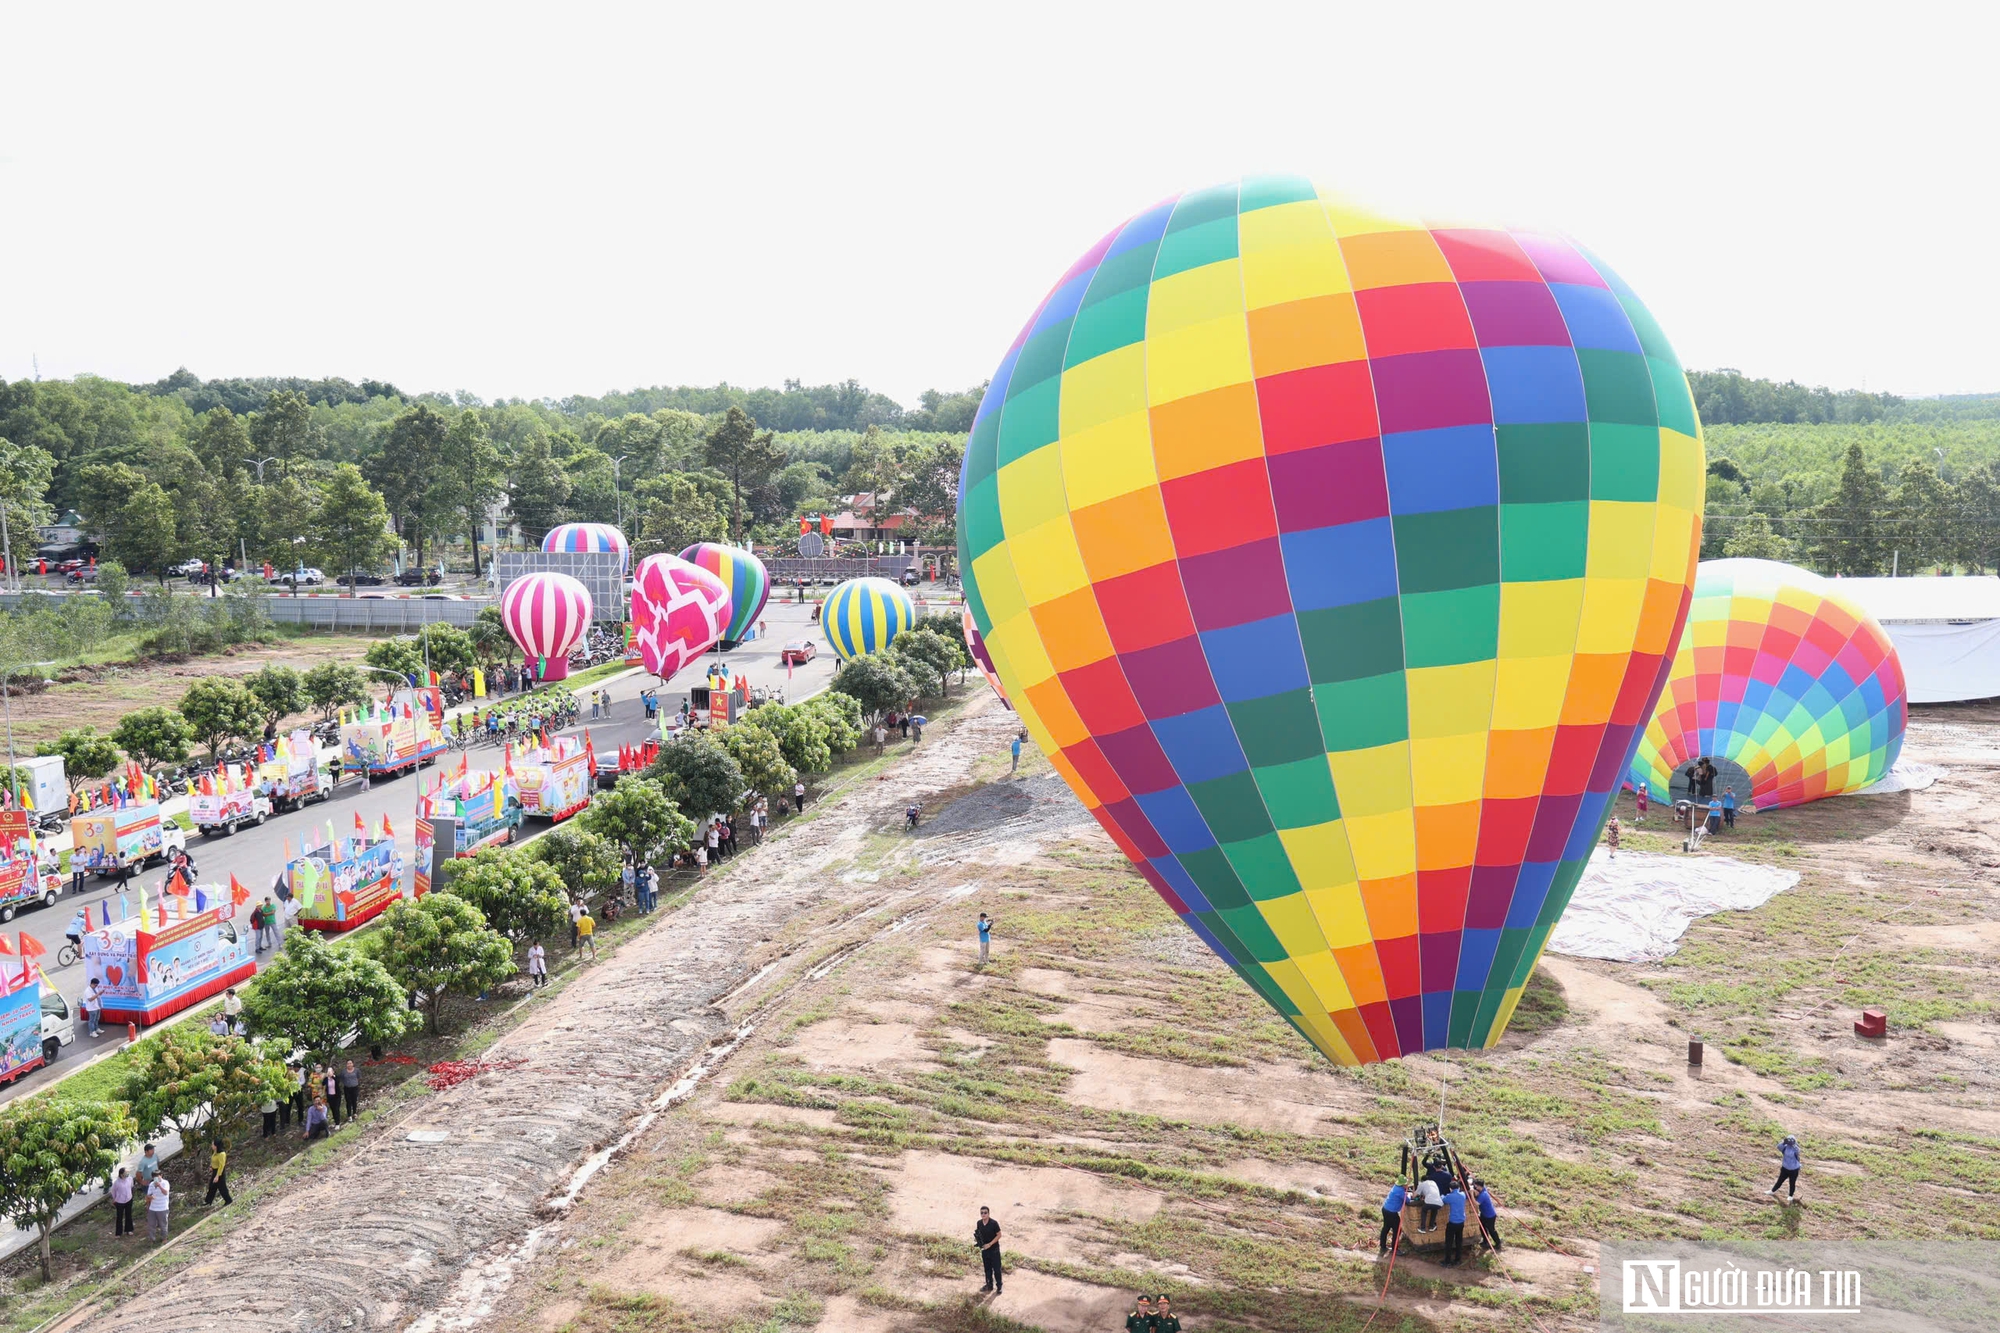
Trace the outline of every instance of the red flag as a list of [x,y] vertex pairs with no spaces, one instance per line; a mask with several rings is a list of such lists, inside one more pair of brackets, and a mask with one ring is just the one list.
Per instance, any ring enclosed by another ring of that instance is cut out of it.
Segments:
[[19,936],[19,949],[20,955],[24,960],[44,955],[46,951],[39,941],[25,932],[21,932]]
[[239,882],[236,876],[232,873],[230,877],[231,895],[231,902],[239,906],[248,901],[250,894],[249,890]]
[[353,815],[354,826],[356,831],[365,835],[366,831],[366,825],[357,809]]
[[385,840],[393,839],[395,836],[388,817],[385,812],[382,818],[382,832]]
[[14,950],[13,946],[4,935],[0,935],[0,955],[14,955]]
[[165,900],[163,897],[158,906],[158,926],[162,931],[167,927],[167,911],[165,905]]
[[180,868],[176,867],[170,874],[164,887],[164,892],[176,896],[185,897],[189,891],[189,885]]

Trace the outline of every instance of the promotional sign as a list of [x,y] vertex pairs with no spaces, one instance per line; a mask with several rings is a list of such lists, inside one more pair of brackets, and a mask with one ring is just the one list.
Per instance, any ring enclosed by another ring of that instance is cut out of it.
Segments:
[[0,1082],[10,1080],[43,1064],[39,978],[0,997]]
[[88,978],[99,983],[106,1021],[154,1023],[253,976],[256,969],[252,942],[247,932],[239,932],[226,888],[204,885],[202,897],[220,905],[175,918],[167,907],[168,924],[148,930],[141,924],[156,919],[149,910],[130,919],[111,923],[84,936],[84,961]]
[[157,802],[146,802],[77,815],[70,821],[73,839],[72,868],[77,865],[80,856],[83,868],[98,874],[113,874],[123,867],[139,865],[147,859],[161,854],[164,846],[161,810]]
[[287,883],[300,907],[299,924],[309,929],[344,932],[376,916],[399,896],[401,864],[392,838],[346,837],[324,846],[309,849],[286,866]]
[[589,803],[593,761],[586,747],[573,737],[554,737],[549,748],[531,750],[511,760],[521,808],[526,815],[558,822],[586,808]]
[[484,771],[472,774],[462,765],[456,776],[439,775],[417,801],[416,817],[436,823],[449,818],[455,825],[454,856],[469,857],[485,847],[511,842],[522,820],[522,804],[513,774]]
[[197,826],[203,829],[238,821],[249,821],[254,817],[257,795],[251,788],[243,787],[224,792],[198,793],[189,798],[190,817]]
[[344,721],[340,731],[342,756],[349,767],[366,767],[370,773],[391,773],[414,767],[443,751],[442,727],[443,707],[441,693],[434,688],[398,690],[387,705],[372,702]]

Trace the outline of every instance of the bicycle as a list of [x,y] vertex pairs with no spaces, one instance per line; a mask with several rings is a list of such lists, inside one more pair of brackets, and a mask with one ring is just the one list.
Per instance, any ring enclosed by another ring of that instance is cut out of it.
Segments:
[[58,967],[67,967],[82,961],[83,953],[80,945],[70,942],[66,941],[59,949],[56,956]]

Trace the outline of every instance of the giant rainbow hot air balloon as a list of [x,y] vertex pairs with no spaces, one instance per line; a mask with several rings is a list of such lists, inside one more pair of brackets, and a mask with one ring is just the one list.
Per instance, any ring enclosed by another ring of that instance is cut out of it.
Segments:
[[534,667],[537,678],[548,682],[567,677],[568,655],[586,633],[594,611],[593,599],[582,583],[566,574],[536,571],[510,582],[501,596],[501,622]]
[[545,534],[542,544],[543,552],[600,553],[617,554],[621,560],[621,569],[629,565],[629,544],[625,536],[616,526],[599,523],[571,523],[557,526]]
[[727,652],[755,636],[758,619],[767,602],[771,586],[769,575],[761,561],[748,550],[718,543],[701,542],[684,549],[679,557],[714,574],[729,591],[731,611],[729,621],[721,637],[720,647]]
[[1640,739],[1629,775],[1664,797],[1677,770],[1703,757],[1728,760],[1744,769],[1751,788],[1738,798],[1756,809],[1773,809],[1863,789],[1885,776],[1900,754],[1907,718],[1907,692],[1899,658],[1887,633],[1863,608],[1840,593],[1839,584],[1788,564],[1758,559],[1723,559],[1699,565],[1690,612],[1660,701]]
[[1112,230],[1056,281],[1001,361],[976,417],[960,482],[959,560],[971,609],[1009,697],[1045,753],[1170,907],[1329,1058],[1346,1065],[1497,1041],[1580,874],[1659,690],[1686,611],[1697,551],[1705,469],[1698,423],[1678,360],[1644,305],[1601,261],[1562,238],[1531,232],[1402,223],[1353,207],[1298,177],[1264,177],[1176,196]]
[[832,589],[822,609],[822,625],[834,653],[843,661],[885,649],[897,634],[915,624],[914,604],[901,587],[879,576],[846,580]]
[[646,670],[660,677],[663,682],[717,643],[731,616],[728,588],[712,572],[678,557],[663,553],[646,557],[635,570],[631,600],[633,639]]

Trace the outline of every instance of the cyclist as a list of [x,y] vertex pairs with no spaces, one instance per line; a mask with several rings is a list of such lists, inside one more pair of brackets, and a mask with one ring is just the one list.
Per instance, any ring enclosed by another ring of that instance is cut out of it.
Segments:
[[916,829],[919,823],[921,806],[913,803],[906,810],[906,828],[912,830]]
[[82,954],[82,937],[87,929],[87,915],[80,907],[74,914],[66,929],[65,935],[79,959]]

